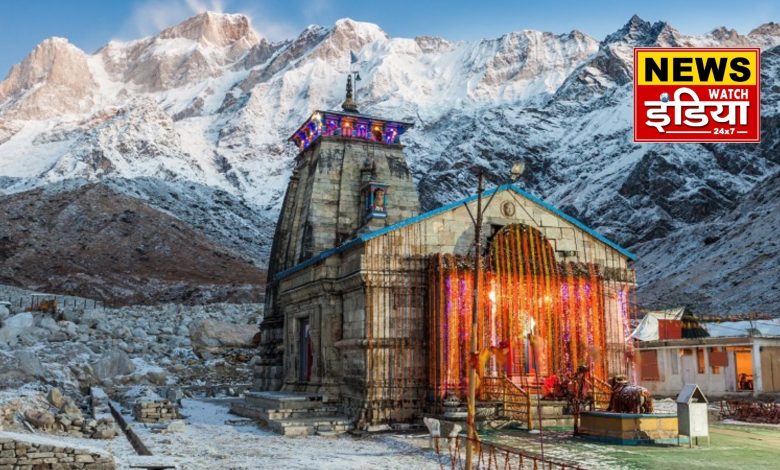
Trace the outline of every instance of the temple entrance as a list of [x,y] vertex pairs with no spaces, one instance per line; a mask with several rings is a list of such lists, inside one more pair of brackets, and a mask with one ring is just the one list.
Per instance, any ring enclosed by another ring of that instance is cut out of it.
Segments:
[[[613,283],[608,285],[601,271],[591,264],[558,261],[552,246],[538,229],[518,224],[506,226],[497,231],[490,242],[483,277],[480,282],[478,346],[479,350],[478,371],[482,376],[507,378],[533,392],[542,393],[544,379],[554,376],[561,378],[573,373],[581,364],[587,366],[594,377],[605,381],[609,370],[607,340],[608,322],[627,320],[627,291],[629,287]],[[433,331],[437,333],[430,352],[432,384],[439,397],[451,392],[462,397],[466,392],[474,281],[473,262],[470,258],[441,254],[431,259],[429,267],[429,305]]]
[[308,382],[311,377],[313,357],[312,343],[311,338],[309,321],[308,317],[299,320],[299,339],[298,343],[299,359],[299,380],[302,382]]

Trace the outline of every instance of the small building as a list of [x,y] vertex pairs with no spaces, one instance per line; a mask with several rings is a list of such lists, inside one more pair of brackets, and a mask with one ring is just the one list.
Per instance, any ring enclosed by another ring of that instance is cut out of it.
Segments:
[[716,398],[773,394],[780,394],[780,319],[728,321],[705,321],[679,309],[657,312],[648,312],[632,335],[638,342],[641,383],[655,395],[672,397],[677,395],[686,384],[697,384],[705,395]]
[[526,386],[554,375],[561,377],[586,364],[602,385],[613,374],[625,374],[630,366],[629,320],[635,286],[634,255],[572,217],[514,185],[506,184],[484,191],[484,198],[492,200],[485,212],[481,255],[485,261],[478,300],[474,295],[474,214],[478,197],[471,196],[424,213],[399,139],[412,124],[361,114],[354,103],[348,81],[347,98],[339,111],[317,111],[289,138],[299,149],[275,234],[269,266],[265,317],[261,325],[261,360],[256,367],[256,390],[306,394],[336,408],[362,428],[414,420],[441,407],[446,397],[466,398],[473,301],[478,301],[479,351],[485,354],[484,374]]

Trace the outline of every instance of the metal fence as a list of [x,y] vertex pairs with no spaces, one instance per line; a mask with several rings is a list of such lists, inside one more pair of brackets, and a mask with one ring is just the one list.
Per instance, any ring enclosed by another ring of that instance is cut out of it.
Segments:
[[31,294],[33,295],[19,296],[0,297],[0,303],[7,303],[16,308],[23,310],[35,310],[45,306],[53,304],[59,310],[70,308],[106,308],[104,301],[76,297],[55,295],[51,295]]
[[[560,460],[522,451],[508,446],[482,441],[474,440],[474,449],[472,464],[473,470],[585,470],[585,468],[576,463]],[[469,438],[464,436],[452,437],[433,437],[433,444],[442,470],[461,470],[466,467],[465,446]]]

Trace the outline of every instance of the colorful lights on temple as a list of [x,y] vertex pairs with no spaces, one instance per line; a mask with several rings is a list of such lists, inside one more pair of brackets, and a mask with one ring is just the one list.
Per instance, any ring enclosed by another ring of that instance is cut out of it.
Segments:
[[[633,284],[611,280],[597,265],[557,261],[552,247],[539,230],[523,225],[509,225],[497,232],[491,243],[486,267],[480,284],[478,346],[480,357],[479,375],[546,378],[551,376],[564,377],[571,374],[581,365],[587,365],[594,377],[603,380],[607,379],[609,347],[605,334],[619,323],[628,331],[629,310],[626,299],[633,291]],[[432,311],[430,328],[437,333],[437,339],[430,344],[430,381],[438,397],[450,393],[463,397],[466,389],[474,287],[472,258],[439,253],[432,260],[429,271],[429,304]]]
[[400,136],[413,125],[407,122],[395,121],[390,121],[360,114],[334,111],[317,111],[288,139],[296,144],[300,151],[307,149],[314,141],[321,137],[338,137],[361,140],[390,145],[400,143]]

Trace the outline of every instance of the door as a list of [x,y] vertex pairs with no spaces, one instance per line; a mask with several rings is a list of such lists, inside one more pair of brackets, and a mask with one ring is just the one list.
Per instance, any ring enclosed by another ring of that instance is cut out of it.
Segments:
[[696,363],[696,358],[691,350],[685,349],[682,358],[682,378],[683,384],[691,384],[695,383],[696,371],[697,364]]
[[311,376],[313,357],[312,344],[310,331],[309,318],[299,319],[299,342],[298,346],[299,356],[299,379],[303,382],[307,382],[310,380]]

